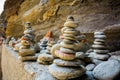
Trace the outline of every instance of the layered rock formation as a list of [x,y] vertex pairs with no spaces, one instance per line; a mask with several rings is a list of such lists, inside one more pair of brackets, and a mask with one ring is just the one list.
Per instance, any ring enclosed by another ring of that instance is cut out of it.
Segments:
[[[58,37],[60,33],[59,32],[62,27],[61,24],[63,24],[66,18],[66,16],[71,15],[73,15],[75,18],[79,23],[78,31],[79,30],[80,30],[86,34],[89,39],[88,41],[92,42],[93,35],[92,32],[96,30],[100,30],[108,27],[111,26],[114,28],[113,24],[119,24],[120,22],[120,13],[119,15],[120,9],[120,1],[118,0],[64,0],[34,0],[36,1],[30,0],[18,0],[20,1],[14,0],[10,0],[12,1],[6,0],[5,5],[5,9],[1,17],[2,18],[4,18],[4,20],[7,20],[7,32],[6,30],[7,35],[19,36],[22,35],[23,30],[23,26],[22,24],[27,21],[33,22],[32,23],[32,24],[37,31],[36,30],[37,38],[35,39],[39,40],[45,35],[48,30],[50,30],[54,31],[55,37],[59,38]],[[108,37],[109,41],[115,43],[116,45],[115,44],[112,48],[116,48],[115,47],[118,44],[115,42],[119,40],[118,38],[120,34],[120,30],[114,34],[117,34],[111,38]],[[115,31],[111,30],[110,31],[109,35],[113,32]],[[116,38],[114,42],[110,39],[113,39]],[[18,34],[14,34],[17,32],[19,32]],[[92,34],[87,34],[90,33]],[[108,44],[110,45],[109,42]],[[115,50],[117,49],[113,49]]]

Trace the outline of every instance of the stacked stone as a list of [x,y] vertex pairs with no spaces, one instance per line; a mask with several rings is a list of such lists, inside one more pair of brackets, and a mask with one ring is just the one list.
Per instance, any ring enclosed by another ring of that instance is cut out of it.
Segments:
[[45,50],[47,46],[48,41],[46,40],[42,40],[40,44],[40,48],[41,50]]
[[22,37],[20,42],[21,44],[19,48],[19,59],[22,61],[27,61],[36,60],[37,58],[37,56],[35,56],[35,51],[33,47],[32,41],[34,40],[34,34],[33,36],[34,32],[34,31],[30,25],[30,23],[26,23],[24,34]]
[[79,32],[74,29],[77,28],[78,24],[75,22],[73,17],[71,16],[69,16],[66,21],[64,25],[66,27],[62,28],[61,32],[63,33],[64,38],[61,42],[60,45],[60,47],[61,45],[60,50],[56,50],[55,53],[51,53],[55,56],[61,59],[55,59],[52,65],[49,66],[49,71],[52,75],[58,79],[66,80],[74,78],[79,77],[85,73],[85,69],[79,65],[81,65],[81,64],[80,60],[76,59],[75,56],[76,51],[75,50],[76,36],[78,33]]
[[44,65],[49,64],[51,64],[52,63],[54,58],[50,53],[51,48],[54,43],[52,33],[53,32],[49,31],[42,40],[42,41],[46,41],[46,43],[42,46],[41,47],[42,50],[39,52],[41,53],[38,57],[37,62],[41,64],[46,64]]
[[104,32],[97,31],[95,32],[94,33],[95,40],[93,45],[92,46],[94,54],[93,58],[95,58],[101,60],[105,60],[109,58],[109,55],[107,53],[110,51],[108,50],[107,49],[107,48],[105,44],[106,38],[107,38],[105,34],[104,33]]
[[50,54],[50,52],[52,47],[55,43],[55,41],[52,41],[48,42],[48,44],[47,49]]

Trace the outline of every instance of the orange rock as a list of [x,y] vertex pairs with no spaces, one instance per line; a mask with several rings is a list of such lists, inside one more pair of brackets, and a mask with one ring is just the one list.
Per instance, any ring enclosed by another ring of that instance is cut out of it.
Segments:
[[43,39],[47,39],[49,41],[53,40],[53,35],[52,31],[51,31],[47,32],[47,33],[44,37]]

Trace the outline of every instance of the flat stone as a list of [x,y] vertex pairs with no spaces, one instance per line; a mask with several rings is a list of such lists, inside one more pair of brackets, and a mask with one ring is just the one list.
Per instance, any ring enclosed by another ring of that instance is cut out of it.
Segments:
[[110,57],[109,56],[108,54],[99,54],[92,52],[94,53],[90,53],[88,57],[90,57],[101,60],[106,60]]
[[96,42],[105,42],[105,40],[103,39],[95,39]]
[[77,39],[74,37],[69,37],[65,36],[64,39],[72,40],[75,41]]
[[94,37],[97,39],[106,39],[107,38],[106,35],[95,35]]
[[20,49],[19,51],[19,55],[25,57],[23,56],[28,56],[35,55],[35,50],[33,49]]
[[95,34],[93,35],[104,35],[104,32],[99,31],[97,31],[93,33]]
[[106,49],[106,46],[102,45],[95,45],[95,44],[91,46],[95,49]]
[[73,44],[67,44],[63,42],[60,43],[61,47],[72,49],[74,50],[75,46],[73,42]]
[[91,71],[95,68],[96,65],[94,64],[89,64],[86,66],[86,70]]
[[65,53],[59,50],[56,50],[55,53],[56,56],[64,60],[74,60],[75,58],[75,54]]
[[75,38],[77,37],[73,34],[63,34],[64,37],[70,37]]
[[73,40],[63,39],[63,42],[67,44],[71,44],[75,42]]
[[59,59],[55,59],[53,63],[59,66],[70,66],[74,67],[79,66],[83,64],[83,62],[78,59],[69,61]]
[[74,50],[62,47],[61,46],[60,51],[67,53],[74,53],[75,55],[76,52]]
[[21,57],[23,56],[19,56],[18,59],[22,61],[36,61],[37,60],[37,56],[27,56]]
[[53,64],[49,66],[49,71],[52,75],[58,79],[62,80],[66,80],[76,78],[81,76],[86,73],[85,72],[86,70],[84,68],[80,67],[76,68],[68,67],[64,67],[58,66],[54,64]]
[[54,57],[52,55],[48,54],[47,54],[43,53],[45,54],[40,54],[38,57],[39,60],[46,61],[53,61]]
[[94,68],[93,73],[94,77],[98,79],[99,80],[115,80],[113,79],[117,77],[116,76],[120,75],[120,62],[116,60],[110,60],[105,62],[104,62],[100,64]]
[[102,42],[94,41],[94,44],[97,45],[104,45],[106,43]]
[[72,21],[68,21],[64,23],[64,27],[65,26],[72,28],[77,28],[78,26],[78,24],[76,22]]
[[66,34],[70,34],[77,35],[79,33],[75,31],[77,30],[69,31],[67,30],[63,32]]
[[109,50],[99,50],[96,49],[92,51],[99,54],[104,54],[109,52]]

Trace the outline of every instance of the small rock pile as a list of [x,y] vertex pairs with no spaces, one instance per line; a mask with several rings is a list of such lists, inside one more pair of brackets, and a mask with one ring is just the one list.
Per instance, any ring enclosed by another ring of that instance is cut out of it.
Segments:
[[52,54],[56,57],[61,58],[59,59],[55,59],[52,65],[49,66],[49,71],[52,75],[58,79],[63,80],[71,79],[74,78],[79,77],[85,73],[85,69],[84,68],[79,65],[81,65],[81,61],[80,60],[75,58],[75,53],[76,53],[75,49],[76,45],[75,47],[76,36],[78,33],[79,32],[74,29],[77,28],[78,24],[75,22],[73,17],[71,16],[69,16],[66,21],[64,25],[65,27],[61,30],[63,34],[64,38],[60,43],[59,45],[61,46],[60,49],[61,50],[55,50],[54,52],[54,49]]
[[33,47],[32,41],[34,40],[34,31],[30,25],[30,23],[26,23],[24,34],[21,39],[21,43],[20,41],[21,44],[19,48],[19,59],[22,61],[27,61],[36,60],[37,58],[37,56],[35,56],[35,51]]
[[99,60],[106,61],[109,57],[109,55],[107,54],[109,51],[108,49],[107,51],[107,46],[105,45],[105,41],[107,37],[106,36],[104,33],[105,32],[97,31],[94,33],[95,40],[93,46],[92,44],[93,52],[94,53],[90,53],[89,57],[91,57]]
[[[54,58],[50,53],[51,48],[52,46],[55,42],[53,40],[53,36],[51,31],[49,31],[42,40],[41,46],[41,50],[37,60],[37,62],[41,64],[46,64],[44,65],[49,64],[51,64],[52,63]],[[44,45],[43,43],[44,41]]]

